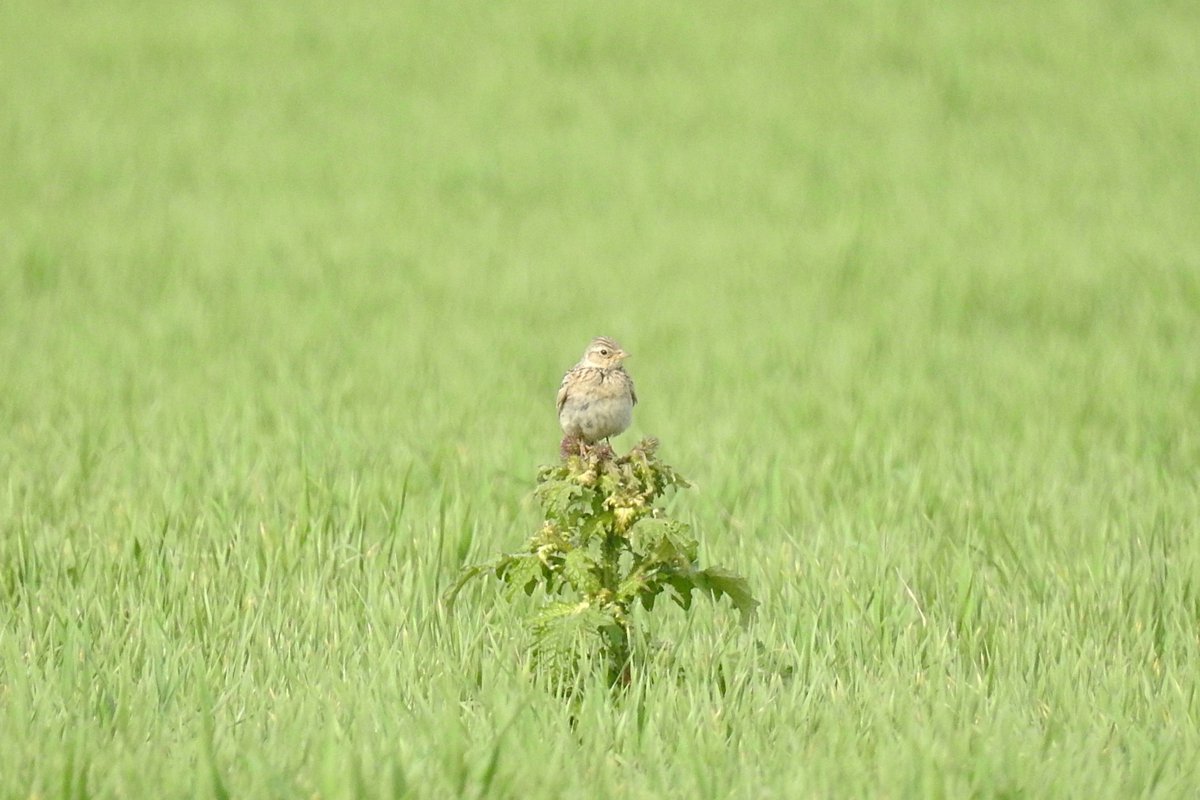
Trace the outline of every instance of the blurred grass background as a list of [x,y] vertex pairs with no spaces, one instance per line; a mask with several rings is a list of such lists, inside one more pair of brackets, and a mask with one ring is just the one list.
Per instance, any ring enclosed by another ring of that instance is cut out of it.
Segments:
[[[251,795],[724,796],[1187,796],[1197,780],[1200,520],[1200,198],[1200,11],[1188,2],[925,3],[397,3],[14,3],[0,7],[0,587],[0,793],[9,796]],[[697,668],[678,684],[657,675],[620,709],[591,699],[578,728],[522,675],[510,614],[483,588],[448,619],[435,600],[458,564],[519,543],[536,520],[528,499],[536,466],[556,456],[552,400],[560,375],[597,333],[622,341],[642,398],[630,436],[651,434],[700,490],[680,499],[712,558],[749,573],[765,603],[758,629],[738,636],[723,615],[658,621]]]

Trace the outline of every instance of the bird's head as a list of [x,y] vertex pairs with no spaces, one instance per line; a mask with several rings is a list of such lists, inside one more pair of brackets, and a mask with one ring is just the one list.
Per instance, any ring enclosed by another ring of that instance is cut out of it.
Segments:
[[597,337],[591,341],[582,359],[583,363],[589,366],[607,368],[619,366],[630,354],[621,348],[619,344],[609,337]]

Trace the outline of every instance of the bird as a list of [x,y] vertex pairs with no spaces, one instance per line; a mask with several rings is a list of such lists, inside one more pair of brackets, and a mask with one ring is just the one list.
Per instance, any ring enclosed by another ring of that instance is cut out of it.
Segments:
[[623,366],[624,360],[630,356],[616,341],[608,337],[600,336],[590,342],[579,362],[564,375],[557,396],[558,420],[565,436],[563,449],[565,453],[570,442],[579,443],[580,449],[624,432],[631,425],[633,408],[638,401],[633,382]]

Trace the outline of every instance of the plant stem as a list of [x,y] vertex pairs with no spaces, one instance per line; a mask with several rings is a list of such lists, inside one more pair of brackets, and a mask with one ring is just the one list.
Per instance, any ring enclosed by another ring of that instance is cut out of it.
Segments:
[[606,630],[606,652],[608,659],[609,683],[613,686],[626,686],[630,681],[630,634],[627,607],[616,600],[620,581],[620,559],[623,537],[614,530],[606,531],[602,546],[601,558],[602,592],[615,607],[617,622]]

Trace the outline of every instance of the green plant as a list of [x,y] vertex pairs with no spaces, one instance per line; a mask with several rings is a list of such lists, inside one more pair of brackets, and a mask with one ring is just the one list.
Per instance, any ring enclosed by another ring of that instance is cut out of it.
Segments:
[[532,595],[540,588],[546,601],[529,616],[538,662],[560,677],[577,669],[581,659],[600,657],[613,684],[628,683],[636,625],[635,610],[638,603],[649,612],[664,591],[683,609],[690,610],[693,594],[730,598],[746,625],[758,604],[743,578],[721,567],[698,567],[698,543],[685,523],[671,519],[657,503],[670,492],[690,485],[656,456],[657,439],[644,439],[625,456],[616,457],[606,444],[584,449],[583,455],[567,455],[561,463],[540,469],[536,494],[546,519],[521,550],[466,569],[447,595],[451,600],[470,578],[489,573],[503,581],[510,593]]

